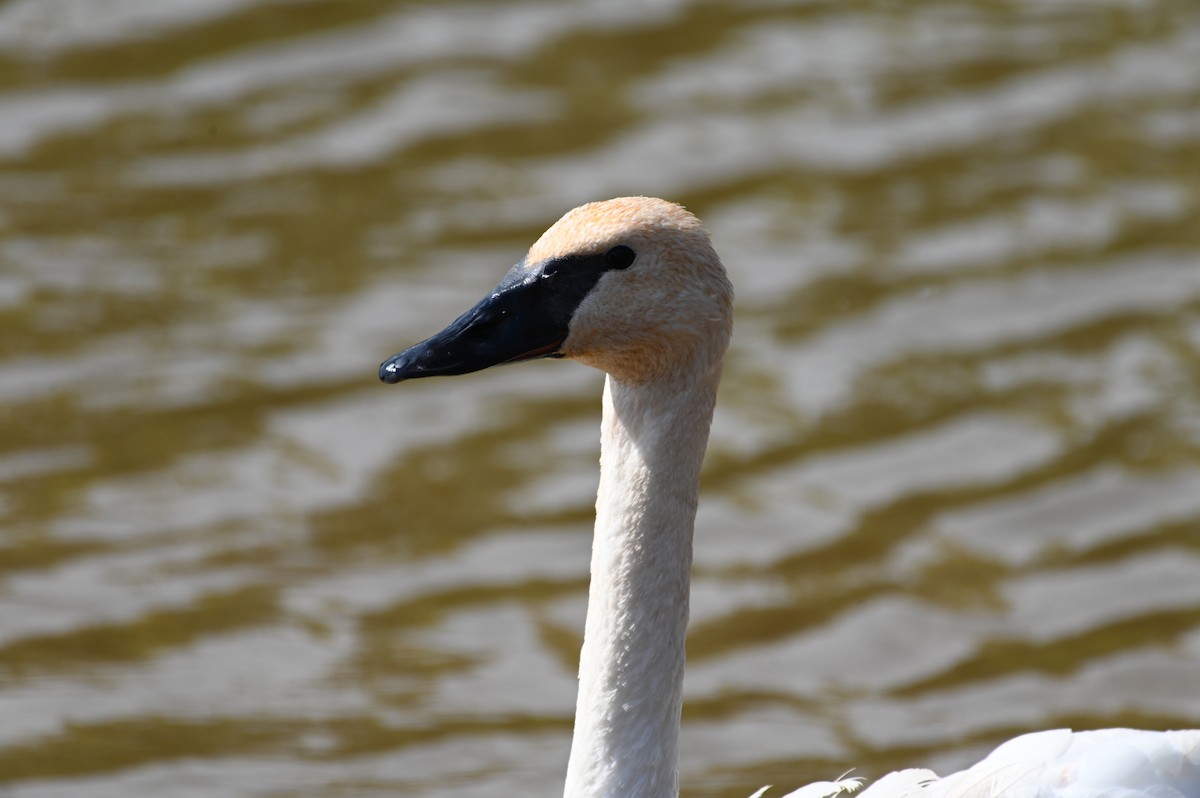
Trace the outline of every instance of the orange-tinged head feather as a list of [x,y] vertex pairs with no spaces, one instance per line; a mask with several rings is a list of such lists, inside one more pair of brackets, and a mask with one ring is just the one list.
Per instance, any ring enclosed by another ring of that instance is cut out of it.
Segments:
[[525,262],[530,270],[553,259],[602,254],[619,245],[630,247],[637,255],[630,269],[607,273],[576,310],[562,353],[626,380],[645,380],[718,366],[728,344],[732,323],[732,286],[701,222],[681,205],[651,197],[624,197],[582,205],[563,215],[531,248]]
[[628,239],[651,237],[667,241],[674,235],[683,233],[704,234],[702,225],[696,217],[680,205],[660,199],[648,197],[622,197],[613,199],[588,203],[575,208],[567,213],[546,231],[529,250],[528,263],[533,264],[553,258],[576,255],[590,255],[605,251],[618,243],[628,243]]

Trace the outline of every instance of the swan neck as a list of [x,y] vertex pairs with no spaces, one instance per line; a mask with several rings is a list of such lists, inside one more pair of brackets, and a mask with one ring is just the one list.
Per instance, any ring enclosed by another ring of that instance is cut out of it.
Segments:
[[601,473],[592,556],[588,611],[581,657],[576,722],[565,792],[567,798],[670,798],[678,796],[678,747],[693,536],[701,464],[708,439],[719,376],[719,366],[679,380],[629,384],[609,376],[605,384],[601,444]]

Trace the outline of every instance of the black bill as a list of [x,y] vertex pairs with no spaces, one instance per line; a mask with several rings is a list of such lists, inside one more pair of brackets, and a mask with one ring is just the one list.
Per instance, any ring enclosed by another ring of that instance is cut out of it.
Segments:
[[602,254],[555,258],[531,268],[521,263],[512,268],[491,293],[438,334],[385,361],[380,368],[380,380],[392,384],[409,379],[432,376],[465,374],[502,364],[556,356],[567,337],[572,317],[582,301],[607,271],[627,269],[637,256],[627,246],[618,246]]

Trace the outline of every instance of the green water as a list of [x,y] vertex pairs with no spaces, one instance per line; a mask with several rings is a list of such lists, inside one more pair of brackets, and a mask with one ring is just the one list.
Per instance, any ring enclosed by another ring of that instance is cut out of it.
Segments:
[[467,308],[568,207],[637,192],[681,200],[705,220],[738,288],[737,325],[704,477],[681,763],[685,795],[743,797],[758,787],[915,765],[957,768],[1008,735],[1047,726],[1200,726],[1200,8],[1191,2],[456,3],[10,0],[0,5],[0,790],[7,798],[558,795],[568,750],[596,474],[600,377],[575,364],[552,361],[390,389],[376,382],[377,363]]

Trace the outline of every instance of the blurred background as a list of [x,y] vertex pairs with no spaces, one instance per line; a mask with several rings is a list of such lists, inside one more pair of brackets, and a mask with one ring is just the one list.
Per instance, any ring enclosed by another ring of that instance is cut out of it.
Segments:
[[1013,733],[1052,726],[1200,726],[1200,6],[1189,0],[906,2],[380,2],[376,0],[9,0],[0,6],[0,793],[9,798],[559,795],[568,751],[597,470],[600,374],[552,360],[465,377],[385,387],[376,378],[379,361],[441,327],[491,287],[544,228],[577,203],[628,193],[683,201],[705,220],[738,288],[737,327],[705,471],[682,748],[684,794],[724,798],[854,771],[866,777],[909,764],[955,769]]

